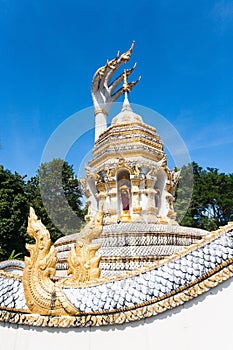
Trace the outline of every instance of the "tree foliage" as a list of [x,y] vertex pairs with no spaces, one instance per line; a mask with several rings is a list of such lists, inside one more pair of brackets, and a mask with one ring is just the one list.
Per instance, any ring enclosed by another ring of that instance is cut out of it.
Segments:
[[[14,250],[14,255],[21,254],[26,255],[25,243],[30,241],[30,237],[26,234],[29,207],[33,206],[37,215],[47,227],[50,232],[53,241],[66,234],[77,232],[84,216],[84,212],[81,208],[81,199],[82,195],[79,181],[75,176],[72,166],[65,162],[59,159],[55,159],[52,161],[41,165],[37,172],[36,176],[27,181],[25,177],[21,176],[17,173],[14,174],[0,166],[0,260],[8,259]],[[44,196],[43,201],[41,194],[41,185],[44,189]],[[53,211],[53,216],[51,220],[49,209]],[[46,208],[43,204],[46,203]]]
[[25,235],[27,224],[27,217],[29,206],[28,200],[26,192],[26,184],[24,178],[17,173],[14,174],[0,166],[0,259],[3,260],[9,257],[14,250],[18,252],[25,252]]
[[[193,168],[193,191],[191,203],[181,222],[182,225],[196,227],[211,230],[215,230],[221,226],[226,225],[228,222],[233,220],[233,174],[219,173],[218,169],[209,167],[204,169],[194,162],[190,165],[184,166],[181,171],[181,177],[187,178],[186,184],[191,184],[190,166]],[[178,186],[176,196],[181,198],[187,190]],[[176,208],[178,215],[182,216],[184,213],[184,209],[180,203]]]
[[75,176],[72,166],[60,159],[54,159],[53,161],[41,164],[36,176],[28,182],[30,202],[37,214],[48,229],[53,241],[54,241],[65,234],[70,234],[78,231],[83,219],[83,211],[81,208],[81,201],[82,193],[79,180]]

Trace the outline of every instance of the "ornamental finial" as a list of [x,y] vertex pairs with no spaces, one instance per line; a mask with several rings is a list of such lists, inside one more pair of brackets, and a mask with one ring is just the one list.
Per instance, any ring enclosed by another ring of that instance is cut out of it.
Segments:
[[123,76],[124,81],[123,85],[122,89],[123,87],[123,92],[126,93],[131,91],[130,85],[127,80],[127,73],[126,69],[124,69]]

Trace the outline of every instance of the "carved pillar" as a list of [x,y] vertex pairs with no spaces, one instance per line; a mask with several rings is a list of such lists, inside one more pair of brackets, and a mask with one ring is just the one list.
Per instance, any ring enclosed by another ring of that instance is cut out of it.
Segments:
[[141,179],[137,178],[132,178],[131,181],[132,186],[131,190],[132,194],[132,213],[133,211],[132,217],[133,221],[142,221],[142,215],[141,217],[142,208],[140,204],[140,195],[139,197],[140,192],[140,188],[139,188]]
[[156,214],[157,215],[158,208],[156,207],[155,206],[155,196],[157,192],[158,191],[154,188],[155,186],[156,179],[146,179],[146,185],[147,203],[147,221],[153,223],[157,223],[158,221]]
[[[175,198],[173,195],[175,193],[175,189],[177,184],[179,172],[173,172],[169,174],[169,177],[166,183],[165,191],[166,207],[166,216],[169,222],[173,224],[177,224],[176,219],[176,214],[174,211],[174,205],[173,205]],[[174,176],[178,177],[173,181],[174,177]]]
[[106,187],[105,183],[101,182],[98,182],[96,186],[99,192],[98,192],[97,196],[99,200],[99,202],[98,209],[102,211],[106,212]]
[[117,196],[116,181],[114,180],[108,180],[107,185],[108,185],[108,189],[107,193],[108,197],[108,207],[106,210],[107,215],[106,219],[106,223],[116,223],[117,221]]
[[173,203],[175,199],[175,197],[170,193],[168,193],[165,198],[166,198],[167,204],[167,217],[174,223],[175,223],[176,215],[176,213],[174,211]]

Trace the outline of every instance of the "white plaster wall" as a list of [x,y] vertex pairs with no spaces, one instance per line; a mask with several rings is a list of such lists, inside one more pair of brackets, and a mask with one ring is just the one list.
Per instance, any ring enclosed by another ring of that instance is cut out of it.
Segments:
[[183,350],[200,350],[204,349],[219,350],[233,350],[232,328],[233,304],[233,281],[230,280],[196,299],[182,306],[153,318],[148,319],[143,322],[136,322],[121,326],[86,329],[51,329],[27,327],[18,327],[15,325],[5,325],[0,323],[0,350],[58,350],[62,349],[103,350],[108,349],[113,350],[117,349],[150,350],[174,350],[178,349]]

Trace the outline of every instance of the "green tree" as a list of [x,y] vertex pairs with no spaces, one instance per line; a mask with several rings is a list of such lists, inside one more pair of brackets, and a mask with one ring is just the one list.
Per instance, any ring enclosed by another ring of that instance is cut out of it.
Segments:
[[219,173],[218,169],[214,168],[207,168],[207,170],[203,170],[202,174],[203,202],[202,214],[203,222],[207,229],[215,229],[221,226],[226,224],[233,219],[233,174]]
[[[214,230],[221,226],[226,224],[233,219],[233,174],[219,173],[218,169],[214,168],[210,168],[204,169],[194,162],[191,164],[193,165],[184,166],[181,171],[181,178],[190,177],[190,166],[193,168],[193,191],[191,203],[181,222],[182,225],[201,228],[209,230]],[[176,194],[177,198],[182,197],[187,189],[178,185]],[[184,214],[182,211],[182,207],[179,203],[175,208],[178,214],[178,217]]]
[[0,166],[0,260],[4,260],[11,256],[12,250],[17,254],[22,252],[26,254],[25,245],[25,235],[27,224],[27,218],[29,207],[28,199],[26,193],[26,186],[24,178],[15,172],[14,174]]
[[45,225],[49,231],[52,239],[54,241],[65,234],[70,234],[78,231],[83,221],[84,212],[81,208],[81,203],[82,193],[79,180],[75,176],[73,167],[66,162],[60,159],[55,159],[50,162],[43,163],[38,170],[37,175],[28,181],[28,191],[31,206],[35,209],[36,213]]
[[[175,197],[176,199],[174,205],[174,209],[177,214],[177,221],[183,225],[188,226],[193,226],[193,220],[192,215],[187,215],[187,210],[190,210],[190,205],[191,205],[190,201],[192,197],[193,191],[193,185],[194,179],[193,172],[193,168],[192,164],[184,165],[181,170],[180,168],[180,173],[178,185],[176,191]],[[175,169],[176,172],[179,169]]]
[[31,242],[32,240],[27,234],[27,225],[29,210],[29,206],[33,206],[37,215],[42,221],[49,231],[53,241],[66,234],[77,232],[83,221],[85,210],[81,209],[81,203],[82,194],[79,180],[75,176],[72,166],[65,162],[59,159],[54,159],[53,161],[42,164],[38,170],[37,175],[26,182],[25,177],[21,176],[17,173],[14,174],[0,166],[0,260],[3,260],[21,255],[22,256],[27,254],[25,247],[25,242]]

